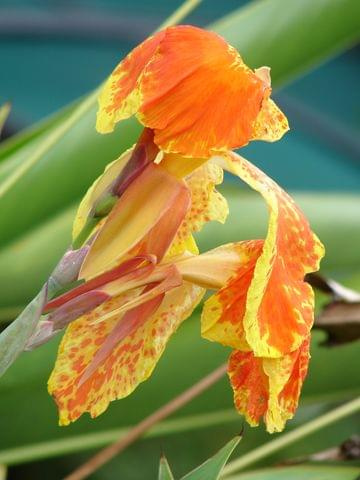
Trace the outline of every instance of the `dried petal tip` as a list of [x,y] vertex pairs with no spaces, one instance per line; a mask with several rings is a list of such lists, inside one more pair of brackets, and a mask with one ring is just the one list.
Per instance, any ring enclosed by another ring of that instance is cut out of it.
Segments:
[[274,103],[269,98],[271,92],[269,68],[263,67],[254,71],[247,67],[237,51],[216,33],[185,25],[168,28],[147,39],[137,47],[118,65],[109,78],[100,96],[96,130],[102,133],[111,132],[118,121],[136,115],[143,125],[154,130],[154,140],[160,149],[169,153],[179,153],[184,156],[208,158],[213,153],[240,147],[252,140],[276,141],[289,129],[286,118]]

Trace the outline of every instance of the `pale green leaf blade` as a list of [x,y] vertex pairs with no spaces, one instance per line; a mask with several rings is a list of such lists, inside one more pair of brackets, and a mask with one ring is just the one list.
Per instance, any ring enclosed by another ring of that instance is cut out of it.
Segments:
[[27,341],[35,329],[40,317],[47,295],[47,287],[45,285],[40,292],[9,327],[4,330],[0,335],[0,376],[4,373],[15,360],[23,350]]
[[158,480],[174,480],[174,478],[167,460],[165,456],[162,456],[160,460],[159,469]]
[[0,107],[0,134],[1,134],[3,127],[7,119],[10,112],[11,107],[10,103],[6,103]]
[[230,455],[238,444],[242,436],[237,436],[230,441],[219,451],[212,457],[210,458],[201,465],[191,472],[184,476],[181,480],[217,480]]
[[227,476],[225,480],[309,480],[356,480],[360,473],[360,467],[328,465],[300,465],[302,466],[283,467],[267,469],[263,469],[234,476]]

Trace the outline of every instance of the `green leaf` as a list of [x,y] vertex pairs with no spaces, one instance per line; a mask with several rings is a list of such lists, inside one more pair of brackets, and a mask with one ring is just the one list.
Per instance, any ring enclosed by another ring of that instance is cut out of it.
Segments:
[[258,67],[264,64],[270,66],[274,84],[278,86],[288,82],[323,62],[328,58],[355,44],[360,35],[359,23],[360,13],[360,3],[356,0],[303,0],[296,2],[280,0],[258,0],[249,3],[244,7],[220,20],[211,26],[231,43],[237,46],[246,63],[253,67]]
[[237,436],[226,444],[225,446],[212,457],[191,472],[184,476],[181,480],[217,480],[219,477],[223,468],[232,452],[238,444],[242,436]]
[[10,112],[11,107],[10,103],[6,103],[0,107],[0,134],[1,134],[3,127],[7,119]]
[[0,335],[0,377],[15,360],[24,349],[26,343],[33,332],[39,320],[47,295],[47,288],[45,285],[40,292],[9,327],[4,330]]
[[158,480],[174,480],[174,478],[167,460],[165,456],[162,456],[160,460]]
[[307,480],[356,480],[359,475],[359,467],[328,465],[300,465],[302,466],[286,467],[282,467],[267,469],[263,469],[234,476],[225,476],[226,480]]

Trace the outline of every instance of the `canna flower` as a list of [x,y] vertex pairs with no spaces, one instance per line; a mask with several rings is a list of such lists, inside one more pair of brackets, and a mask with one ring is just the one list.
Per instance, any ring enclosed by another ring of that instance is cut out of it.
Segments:
[[168,28],[147,39],[130,53],[115,69],[107,81],[99,99],[99,108],[96,127],[100,133],[112,132],[116,123],[133,115],[145,126],[154,130],[154,142],[163,152],[176,153],[189,157],[207,158],[214,154],[241,147],[253,140],[277,141],[288,129],[288,124],[285,116],[270,98],[271,90],[269,68],[263,67],[253,71],[245,65],[238,52],[217,34],[191,26],[177,26]]
[[[308,345],[313,316],[313,296],[311,287],[303,281],[305,273],[316,270],[322,254],[322,247],[301,212],[288,195],[262,172],[238,155],[229,152],[221,156],[213,157],[182,178],[172,173],[182,171],[184,158],[176,155],[149,164],[126,189],[100,227],[83,261],[79,275],[85,282],[48,302],[44,309],[49,321],[63,327],[65,323],[70,323],[63,338],[54,370],[49,381],[49,390],[59,407],[61,424],[67,424],[88,411],[94,418],[106,409],[110,401],[127,396],[151,374],[170,337],[199,303],[207,289],[214,294],[205,302],[201,321],[203,337],[234,349],[229,361],[229,375],[234,392],[235,405],[253,426],[264,418],[269,431],[282,430],[286,420],[294,414],[309,359]],[[269,207],[270,221],[266,239],[238,242],[222,246],[199,255],[192,235],[211,219],[224,223],[228,211],[226,201],[214,188],[222,181],[223,169],[233,173],[263,195]],[[84,212],[91,211],[94,200],[110,179],[131,161],[133,151],[129,151],[109,167],[84,198],[74,224],[74,236],[84,227]]]
[[[231,349],[228,370],[236,407],[251,425],[258,425],[263,418],[269,432],[282,430],[287,420],[294,415],[309,361],[309,345],[314,306],[313,290],[304,280],[306,274],[318,269],[323,247],[300,210],[289,195],[259,169],[230,150],[257,139],[276,141],[289,129],[286,118],[270,98],[271,89],[269,71],[266,67],[253,71],[244,64],[239,54],[218,35],[190,26],[170,27],[143,42],[122,61],[109,78],[100,96],[96,129],[104,133],[112,131],[116,122],[135,114],[145,128],[136,145],[111,164],[88,191],[80,205],[74,222],[72,249],[66,254],[50,280],[50,292],[42,310],[42,317],[26,348],[33,349],[66,327],[48,387],[59,408],[60,424],[67,425],[88,411],[93,418],[104,412],[111,401],[125,397],[150,376],[161,356],[170,337],[200,302],[207,291],[211,293],[204,304],[201,319],[201,336]],[[200,254],[193,236],[209,221],[225,222],[228,212],[227,200],[215,189],[222,182],[224,170],[235,176],[262,195],[270,211],[266,239],[237,241]]]

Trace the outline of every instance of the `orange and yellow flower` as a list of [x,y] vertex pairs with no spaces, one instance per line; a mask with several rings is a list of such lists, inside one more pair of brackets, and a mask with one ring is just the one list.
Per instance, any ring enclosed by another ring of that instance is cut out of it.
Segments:
[[[287,193],[255,166],[230,150],[255,139],[278,140],[288,128],[287,120],[270,98],[271,89],[268,68],[253,71],[245,65],[238,53],[216,34],[188,26],[170,27],[147,39],[124,59],[109,78],[100,97],[97,127],[103,133],[112,131],[116,122],[135,114],[146,128],[137,144],[109,166],[84,197],[74,222],[73,243],[82,255],[77,274],[78,284],[64,293],[55,295],[44,306],[44,317],[27,347],[35,346],[67,326],[49,382],[49,390],[59,407],[61,424],[66,425],[88,411],[93,418],[102,413],[111,401],[128,395],[151,374],[170,337],[200,302],[208,289],[212,294],[204,303],[201,321],[202,336],[232,349],[228,371],[237,408],[251,425],[257,425],[263,417],[269,432],[280,431],[295,412],[308,365],[310,332],[313,321],[314,300],[312,289],[304,280],[306,273],[318,270],[323,248],[301,211]],[[268,206],[269,222],[266,238],[233,243],[199,254],[193,235],[209,221],[225,222],[228,211],[226,199],[215,189],[222,182],[224,170],[236,176],[262,195]]]
[[277,141],[288,129],[288,124],[285,116],[270,98],[271,91],[269,70],[266,66],[253,71],[245,65],[238,52],[217,34],[191,26],[179,26],[168,28],[147,39],[130,53],[115,69],[107,81],[99,99],[99,108],[97,120],[97,130],[102,133],[112,132],[117,122],[133,115],[145,126],[152,129],[155,135],[154,141],[163,152],[178,153],[184,156],[207,158],[218,152],[223,152],[246,145],[251,140]]

